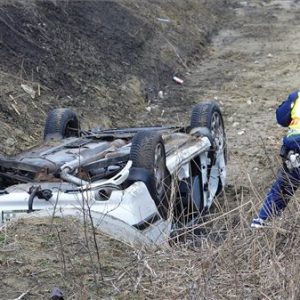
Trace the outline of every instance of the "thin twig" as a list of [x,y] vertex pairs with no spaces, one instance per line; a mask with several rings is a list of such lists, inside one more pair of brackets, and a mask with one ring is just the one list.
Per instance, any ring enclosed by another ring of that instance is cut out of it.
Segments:
[[20,300],[24,298],[29,292],[31,290],[27,290],[27,291],[23,293],[18,297],[12,300]]

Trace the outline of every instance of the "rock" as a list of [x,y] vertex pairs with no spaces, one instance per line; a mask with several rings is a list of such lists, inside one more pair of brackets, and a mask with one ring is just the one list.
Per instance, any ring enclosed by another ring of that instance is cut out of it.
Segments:
[[10,138],[7,138],[5,142],[6,146],[11,147],[15,145],[17,141],[15,139],[8,137]]
[[36,93],[32,87],[28,85],[24,84],[21,84],[22,89],[28,94],[30,95],[32,99],[34,99],[36,94]]

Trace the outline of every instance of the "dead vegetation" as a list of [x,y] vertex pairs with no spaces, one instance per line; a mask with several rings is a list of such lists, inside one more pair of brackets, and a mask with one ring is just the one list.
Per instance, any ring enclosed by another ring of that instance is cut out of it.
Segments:
[[238,190],[235,195],[236,206],[232,209],[225,197],[219,199],[219,205],[215,209],[197,229],[197,236],[191,233],[186,236],[186,243],[172,243],[172,247],[142,248],[134,248],[112,239],[74,219],[48,218],[44,219],[26,218],[9,224],[1,230],[0,237],[1,292],[5,294],[7,299],[14,299],[26,292],[26,299],[46,299],[54,287],[60,288],[67,299],[226,299],[299,299],[300,293],[298,285],[299,275],[299,256],[298,249],[300,241],[297,235],[300,220],[295,211],[299,210],[297,202],[286,214],[285,219],[274,223],[274,228],[252,231],[249,227],[249,220],[254,211],[256,201],[248,190]]

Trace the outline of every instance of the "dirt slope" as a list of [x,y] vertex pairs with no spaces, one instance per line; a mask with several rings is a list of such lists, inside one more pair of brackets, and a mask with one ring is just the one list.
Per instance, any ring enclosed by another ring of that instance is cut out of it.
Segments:
[[[102,127],[127,126],[145,123],[145,119],[140,121],[142,113],[146,111],[146,106],[157,99],[158,91],[169,85],[176,85],[172,80],[173,75],[178,74],[192,62],[202,56],[213,32],[220,26],[221,21],[218,17],[225,1],[210,1],[209,5],[202,1],[186,0],[184,6],[180,0],[162,4],[158,1],[142,1],[138,3],[132,0],[110,1],[20,1],[0,2],[0,28],[1,32],[0,65],[0,92],[1,102],[0,122],[3,129],[0,135],[2,152],[13,153],[39,142],[45,117],[49,110],[58,107],[72,107],[82,118],[85,128],[98,125]],[[21,86],[33,91],[30,96]]]
[[229,174],[233,181],[237,186],[249,184],[249,176],[257,188],[268,186],[273,173],[276,172],[277,161],[282,137],[285,131],[276,124],[275,111],[279,104],[293,91],[299,87],[298,69],[299,29],[300,24],[298,20],[300,9],[298,1],[253,1],[249,2],[240,2],[240,6],[234,9],[235,16],[227,27],[220,31],[213,41],[211,54],[206,60],[202,61],[192,74],[185,90],[189,97],[216,99],[221,103],[225,115],[230,152],[231,156]]
[[[275,124],[274,111],[287,94],[298,87],[299,48],[300,4],[296,1],[282,0],[227,1],[231,16],[218,34],[214,37],[201,62],[191,63],[180,69],[185,83],[170,89],[171,81],[158,87],[168,94],[161,100],[153,99],[149,105],[153,109],[149,112],[141,109],[141,116],[164,122],[175,118],[183,122],[188,120],[189,105],[205,99],[217,99],[224,112],[230,152],[229,171],[229,187],[220,202],[221,209],[217,208],[210,217],[213,225],[203,224],[206,235],[198,237],[197,246],[193,251],[182,249],[147,251],[133,251],[120,245],[116,246],[124,256],[120,255],[127,264],[121,267],[104,251],[101,260],[105,280],[100,280],[101,291],[97,289],[93,264],[82,267],[79,260],[69,258],[66,262],[68,275],[64,273],[62,249],[74,254],[79,244],[86,248],[86,239],[78,239],[72,228],[58,222],[56,234],[50,231],[46,220],[41,221],[39,227],[33,222],[17,224],[0,236],[0,263],[2,271],[1,288],[11,299],[28,290],[27,299],[46,298],[53,286],[61,287],[69,299],[85,299],[99,297],[105,299],[299,299],[299,239],[297,235],[299,228],[299,205],[294,200],[283,218],[273,229],[262,232],[252,232],[249,228],[249,222],[274,175],[278,164],[277,155],[283,130]],[[38,238],[41,242],[41,248],[36,249],[38,266],[31,267],[34,259],[28,251]],[[58,232],[65,238],[65,226],[72,234],[60,244]],[[133,9],[135,4],[126,2],[127,9]],[[21,82],[18,77],[14,83],[17,87]],[[93,247],[93,259],[98,259]],[[15,237],[19,231],[22,241]],[[48,259],[42,257],[47,249]],[[62,100],[65,105],[72,100]],[[26,225],[30,230],[21,231]],[[49,233],[50,239],[45,238]]]

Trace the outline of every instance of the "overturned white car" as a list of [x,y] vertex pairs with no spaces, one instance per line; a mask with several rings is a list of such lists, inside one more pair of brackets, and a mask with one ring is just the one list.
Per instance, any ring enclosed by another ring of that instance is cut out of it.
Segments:
[[50,112],[46,120],[43,145],[14,157],[0,158],[0,225],[21,214],[63,216],[70,215],[81,217],[87,215],[94,225],[115,238],[128,242],[160,243],[168,240],[173,231],[179,228],[185,228],[197,223],[213,202],[214,198],[222,189],[225,183],[227,151],[223,117],[215,101],[197,104],[192,111],[190,125],[186,127],[171,126],[116,129],[93,129],[89,131],[80,130],[79,122],[75,113],[68,109],[56,109]]

